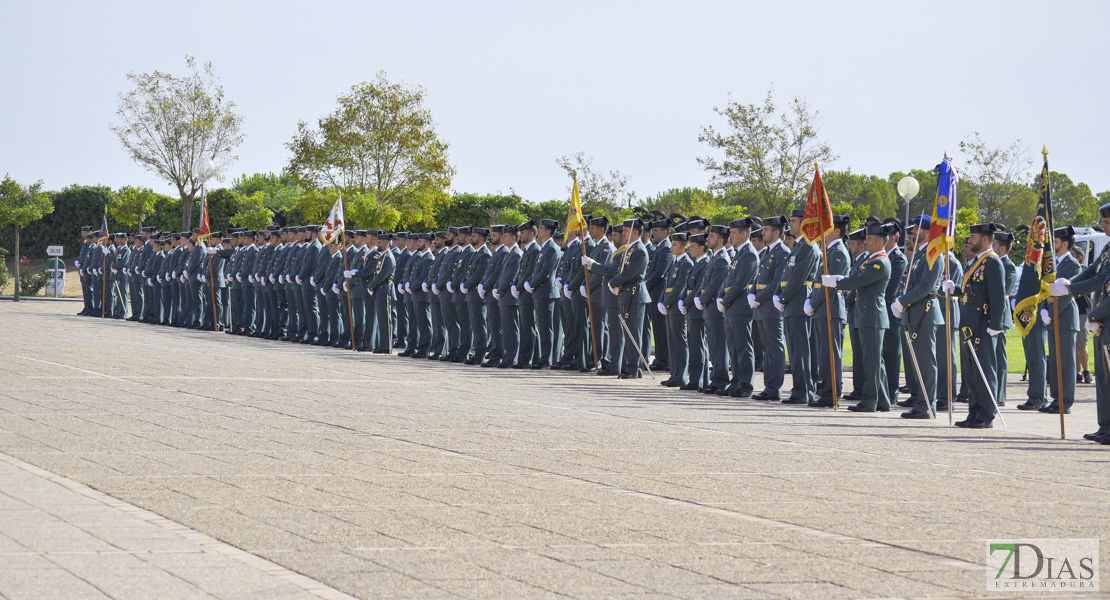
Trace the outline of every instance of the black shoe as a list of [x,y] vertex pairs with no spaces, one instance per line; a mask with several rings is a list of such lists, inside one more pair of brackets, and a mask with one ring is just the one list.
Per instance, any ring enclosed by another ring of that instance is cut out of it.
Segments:
[[901,401],[896,403],[897,406],[907,408],[912,408],[916,402],[912,400]]
[[594,368],[588,367],[582,367],[578,369],[578,372],[583,373],[592,372]]
[[[1059,404],[1050,404],[1039,409],[1038,408],[1038,412],[1052,414],[1058,414],[1060,409]],[[1070,414],[1070,410],[1065,409],[1065,414]]]
[[513,364],[512,367],[514,369],[525,369],[529,368],[529,365],[524,363],[520,363],[516,364]]
[[466,360],[464,364],[471,366],[473,366],[481,364],[481,359],[479,357],[475,356],[470,359]]
[[376,349],[372,351],[375,354],[389,354],[392,352],[388,349]]
[[428,354],[421,352],[418,351],[411,356],[411,358],[416,359],[426,359]]
[[954,424],[956,427],[967,428],[971,422],[969,417],[969,419],[955,422]]
[[430,354],[427,356],[428,360],[434,360],[438,361],[440,359],[441,355],[437,353],[432,353],[434,354]]
[[454,357],[449,354],[446,355],[442,355],[437,359],[441,362],[447,362],[451,360]]
[[459,363],[463,363],[464,359],[460,356],[456,356],[456,357],[450,359],[449,362],[452,363],[458,364]]
[[898,388],[898,392],[906,394],[910,394],[910,390],[908,386],[902,386]]
[[700,393],[711,394],[716,394],[720,389],[716,387],[711,385],[700,389],[699,390]]
[[732,395],[734,391],[732,388],[725,388],[716,392],[716,395],[724,397],[727,397]]
[[1087,384],[1092,384],[1092,376],[1089,370],[1084,370],[1082,376],[1082,383]]
[[681,381],[677,381],[670,379],[666,379],[668,380],[661,381],[660,384],[662,386],[671,388],[675,387],[679,387],[685,385]]
[[841,396],[842,399],[847,400],[859,400],[862,396],[862,394],[858,392],[851,392]]
[[580,367],[578,367],[572,364],[568,364],[561,367],[561,370],[566,371],[575,371],[580,369]]
[[539,363],[534,365],[533,366],[532,364],[531,369],[535,370],[539,370],[547,368],[549,368],[550,365],[546,363]]
[[904,412],[901,414],[901,418],[908,419],[930,419],[931,415],[928,413],[922,413],[911,410],[911,411]]
[[1085,434],[1084,433],[1083,438],[1089,440],[1093,441],[1097,441],[1103,437],[1107,435],[1107,433],[1100,430],[1093,433]]
[[617,377],[620,379],[638,379],[642,378],[642,373],[638,373],[628,374],[622,373]]
[[408,350],[398,354],[400,355],[398,356],[404,357],[408,357],[412,356],[415,352]]
[[809,402],[808,406],[812,408],[832,408],[834,403],[830,400],[816,400],[818,401]]
[[514,364],[508,363],[502,363],[498,365],[498,368],[504,369],[511,368],[515,368]]
[[601,376],[614,376],[619,375],[617,371],[606,369],[602,369],[596,373]]
[[938,401],[936,407],[937,412],[941,411],[947,411],[948,409],[948,405],[946,401]]
[[762,391],[758,393],[754,394],[750,397],[755,400],[767,401],[771,401],[780,400],[780,398],[775,396],[771,396]]
[[877,409],[873,408],[867,408],[857,404],[858,405],[851,405],[847,407],[847,410],[854,412],[876,412]]
[[490,360],[485,362],[481,363],[481,366],[485,368],[491,368],[499,366],[499,363],[496,362],[492,360]]
[[678,390],[685,391],[699,391],[700,387],[698,385],[691,383],[680,386]]
[[1045,406],[1043,403],[1025,402],[1025,403],[1017,405],[1016,409],[1023,410],[1039,410]]
[[963,396],[957,395],[955,399],[955,402],[962,403],[968,403],[968,398],[967,396]]
[[735,391],[730,394],[730,397],[743,398],[749,398],[753,395],[751,391]]
[[967,425],[967,428],[972,429],[988,429],[993,428],[993,423],[990,422],[974,421]]
[[799,398],[794,398],[788,397],[780,401],[781,404],[795,405],[802,404],[808,404],[807,400]]

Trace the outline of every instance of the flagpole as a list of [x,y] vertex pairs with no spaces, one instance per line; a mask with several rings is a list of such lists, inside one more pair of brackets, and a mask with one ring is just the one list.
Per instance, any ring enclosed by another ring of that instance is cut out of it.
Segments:
[[[830,368],[830,375],[832,390],[833,411],[838,411],[838,395],[837,374],[835,362],[836,356],[833,341],[833,336],[830,299],[830,293],[827,286],[822,286],[824,290],[827,321]],[[819,200],[822,204],[819,215],[819,229],[822,233],[821,243],[823,274],[828,276],[828,261],[824,222],[825,212],[824,207],[827,195],[822,181]],[[819,164],[815,159],[815,170],[819,178]],[[829,206],[831,213],[831,202]]]
[[[1052,295],[1054,336],[1057,376],[1057,402],[1059,409],[1061,439],[1065,439],[1065,425],[1062,369],[1060,339],[1058,297]],[[1042,176],[1042,184],[1045,188],[1046,197],[1050,198],[1049,183],[1046,179],[1048,175],[1047,160],[1048,151],[1045,145],[1042,151],[1044,159],[1044,168]],[[1046,204],[1046,214],[1048,222],[1049,235],[1055,235],[1050,206],[1050,200]],[[1054,264],[1057,259],[1054,252],[1053,258]],[[1055,281],[1056,267],[1053,271]]]
[[[953,405],[952,390],[954,386],[952,366],[951,319],[951,294],[946,291],[945,298],[945,324],[947,356],[946,363],[947,376],[946,383],[947,391],[946,389],[949,423],[951,427],[953,419]],[[950,256],[951,252],[948,248],[947,232],[946,231],[944,244],[945,250],[945,281],[949,280],[950,276]]]

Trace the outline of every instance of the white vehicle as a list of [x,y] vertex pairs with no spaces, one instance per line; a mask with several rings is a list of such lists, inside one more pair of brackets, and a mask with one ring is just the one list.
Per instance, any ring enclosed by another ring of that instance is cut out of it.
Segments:
[[1075,247],[1083,250],[1082,266],[1085,268],[1101,253],[1103,249],[1110,241],[1110,235],[1100,232],[1088,227],[1075,227]]

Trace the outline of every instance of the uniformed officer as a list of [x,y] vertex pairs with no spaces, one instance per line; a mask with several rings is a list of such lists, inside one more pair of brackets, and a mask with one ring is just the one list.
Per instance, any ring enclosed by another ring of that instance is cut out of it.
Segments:
[[564,333],[563,350],[553,368],[564,370],[576,370],[585,366],[585,346],[583,342],[585,331],[585,320],[578,318],[574,299],[577,294],[572,293],[567,282],[572,278],[574,273],[581,270],[582,242],[584,231],[576,228],[567,230],[564,235],[564,248],[556,269],[554,285],[558,295],[557,310],[560,314]]
[[377,274],[377,265],[381,257],[378,237],[384,232],[372,230],[360,230],[363,247],[359,253],[359,257],[344,275],[352,295],[352,306],[354,307],[356,324],[361,321],[356,327],[355,342],[357,351],[370,351],[374,349],[377,335],[377,314],[372,296],[367,288],[367,282]]
[[78,270],[78,275],[82,290],[83,304],[83,309],[76,315],[83,316],[91,315],[92,311],[91,296],[91,290],[88,277],[85,272],[85,268],[89,261],[90,250],[93,245],[93,241],[91,231],[91,226],[82,226],[80,235],[81,241],[78,257],[73,261]]
[[394,238],[393,234],[383,233],[377,237],[378,242],[379,258],[375,264],[373,276],[367,281],[367,288],[373,299],[373,309],[375,313],[376,335],[372,345],[374,354],[390,354],[392,350],[392,343],[391,306],[395,301],[395,292],[392,282],[396,267],[396,258],[394,253],[389,250]]
[[667,346],[669,351],[667,362],[669,377],[661,382],[662,386],[680,388],[688,384],[687,371],[689,356],[687,319],[678,309],[678,303],[686,294],[693,262],[686,250],[688,246],[688,234],[684,232],[675,232],[670,235],[671,251],[674,258],[665,282],[664,292],[656,306],[657,311],[661,313],[666,319]]
[[[976,429],[992,427],[997,411],[993,400],[997,397],[999,382],[997,359],[997,346],[1002,327],[1004,311],[1009,300],[1003,300],[1005,280],[1004,267],[992,248],[993,235],[997,229],[993,223],[982,223],[971,226],[968,244],[974,257],[964,275],[961,299],[961,330],[963,343],[970,345],[975,354],[962,353],[961,372],[967,374],[964,378],[968,385],[969,410],[967,419],[956,423],[957,426]],[[945,280],[942,290],[951,295],[956,288],[952,280]]]
[[[762,226],[762,218],[755,216],[748,217],[753,220],[753,226],[749,238],[756,253],[759,263],[757,263],[757,275],[758,273],[758,264],[762,262],[766,254],[767,247],[764,242]],[[754,308],[753,311],[752,340],[755,366],[755,371],[759,372],[763,372],[763,364],[764,360],[763,347],[761,340],[761,327],[754,319]],[[744,291],[745,295],[754,292],[755,282],[753,281],[751,287]]]
[[[907,346],[907,360],[911,361],[906,377],[908,386],[911,390],[912,409],[901,414],[904,419],[928,419],[936,410],[938,366],[936,344],[937,326],[943,324],[943,315],[936,295],[943,272],[943,260],[936,260],[931,266],[927,257],[928,233],[931,227],[931,218],[925,214],[915,218],[907,230],[907,241],[912,240],[914,248],[906,276],[892,307],[893,314],[900,319],[904,338],[908,336],[912,344]],[[916,369],[912,363],[916,358]]]
[[790,359],[790,368],[793,384],[790,396],[781,401],[785,404],[808,404],[815,401],[816,395],[812,365],[812,355],[810,318],[805,311],[805,303],[809,299],[810,283],[816,275],[819,253],[814,244],[805,238],[801,229],[804,216],[804,210],[793,210],[789,219],[790,227],[795,237],[795,242],[787,258],[779,280],[777,289],[772,299],[773,304],[783,315],[784,334]]
[[490,248],[491,254],[488,265],[477,287],[477,291],[485,306],[485,314],[488,331],[487,354],[483,366],[488,363],[498,364],[504,358],[503,344],[503,334],[501,328],[501,317],[497,299],[493,296],[492,291],[495,287],[500,276],[501,267],[507,255],[506,249],[501,240],[505,224],[497,224],[490,227],[490,237],[487,244]]
[[731,258],[725,247],[729,237],[729,227],[725,225],[710,225],[707,237],[707,247],[710,253],[707,266],[698,283],[698,289],[693,297],[694,307],[702,311],[705,322],[705,333],[711,367],[708,384],[700,392],[710,394],[716,394],[727,391],[730,384],[730,368],[724,312],[716,301],[722,297],[724,288],[730,272]]
[[482,227],[473,227],[470,236],[471,252],[467,253],[465,267],[459,282],[459,289],[465,296],[465,306],[468,311],[468,319],[471,335],[470,343],[467,345],[470,355],[463,358],[466,365],[478,365],[482,363],[488,350],[490,332],[486,315],[486,304],[478,289],[489,268],[492,253],[487,244],[489,229]]
[[447,351],[447,333],[442,305],[438,294],[433,292],[432,288],[439,280],[439,275],[445,263],[444,255],[448,233],[447,231],[434,232],[431,251],[431,267],[429,271],[427,280],[421,284],[422,289],[428,292],[429,307],[431,314],[432,337],[427,359],[432,360],[439,360]]
[[774,306],[773,301],[790,252],[782,243],[782,234],[788,220],[782,215],[765,218],[763,222],[762,235],[763,240],[767,245],[764,257],[760,263],[753,289],[748,295],[747,300],[753,310],[755,323],[760,329],[761,344],[764,349],[764,390],[751,396],[757,400],[781,400],[780,392],[785,372],[785,341],[783,331],[783,314]]
[[[1047,359],[1048,329],[1040,315],[1040,306],[1023,309],[1022,313],[1014,314],[1015,318],[1021,318],[1028,323],[1028,331],[1022,340],[1028,378],[1026,403],[1016,405],[1019,410],[1037,410],[1048,406],[1047,373],[1048,364]],[[1055,267],[1056,258],[1045,252],[1042,258],[1042,273],[1051,272]]]
[[628,219],[623,224],[623,252],[614,253],[620,256],[603,267],[588,257],[582,257],[583,266],[606,277],[608,290],[617,301],[615,326],[619,329],[620,337],[613,337],[611,341],[612,347],[611,367],[619,370],[619,379],[642,378],[642,347],[638,353],[639,338],[642,334],[644,314],[649,298],[644,281],[648,264],[648,252],[641,239],[645,225],[641,219]]
[[685,293],[677,303],[678,312],[686,317],[686,324],[688,345],[687,370],[688,382],[678,389],[685,391],[700,391],[709,385],[709,351],[705,328],[704,310],[699,308],[694,302],[694,298],[701,290],[700,284],[710,263],[707,234],[701,233],[688,235],[688,248],[692,261],[685,287]]
[[536,326],[538,333],[538,346],[539,360],[532,365],[533,369],[549,368],[558,359],[554,352],[558,345],[555,340],[557,333],[555,325],[555,310],[559,293],[555,286],[555,271],[562,256],[562,252],[552,238],[559,225],[558,221],[541,218],[537,232],[539,252],[535,259],[535,264],[529,277],[521,285],[532,298],[536,317]]
[[412,296],[414,321],[410,325],[410,339],[416,339],[415,345],[411,345],[412,353],[412,358],[427,358],[431,345],[433,332],[432,328],[430,298],[431,294],[424,290],[424,285],[431,271],[433,264],[433,258],[430,248],[435,237],[433,233],[421,233],[416,242],[416,252],[410,260],[410,282],[406,284],[406,292]]
[[754,390],[754,350],[752,338],[753,309],[745,299],[755,279],[758,269],[759,257],[749,238],[753,222],[750,217],[731,221],[728,226],[732,256],[725,285],[716,302],[718,310],[724,313],[731,378],[728,387],[717,393],[723,396],[750,397]]
[[461,330],[456,304],[453,300],[453,292],[447,286],[453,275],[465,241],[461,237],[460,227],[449,227],[444,240],[444,248],[437,256],[437,262],[442,261],[436,272],[436,281],[430,286],[431,290],[439,299],[443,324],[445,331],[445,345],[446,351],[438,360],[445,361],[453,359],[457,353],[460,344]]
[[518,276],[522,254],[517,241],[518,234],[516,225],[505,225],[500,239],[505,247],[506,256],[501,264],[499,277],[491,293],[498,302],[498,308],[500,313],[502,333],[502,349],[503,355],[500,363],[495,364],[492,359],[482,365],[488,367],[510,368],[517,364],[520,339],[520,316],[518,294],[513,294],[512,289]]
[[[588,360],[592,360],[596,354],[600,363],[600,371],[608,371],[610,350],[609,337],[611,333],[607,326],[606,306],[607,298],[604,294],[603,277],[599,276],[590,277],[587,269],[583,268],[581,282],[577,288],[580,297],[588,301],[587,319],[591,328],[587,333],[588,348],[587,353]],[[607,264],[615,248],[607,236],[611,234],[610,220],[605,215],[588,220],[588,230],[589,236],[588,245],[592,244],[592,249],[583,253],[597,263]],[[599,366],[591,363],[589,368],[595,369]],[[596,343],[596,353],[593,347]],[[592,319],[588,316],[592,314]]]
[[900,237],[903,231],[902,221],[892,217],[882,221],[891,231],[885,250],[891,266],[891,271],[885,295],[889,326],[884,333],[882,361],[883,359],[890,398],[892,402],[897,402],[900,386],[900,374],[902,370],[902,348],[900,320],[891,313],[893,301],[899,290],[899,286],[908,264],[907,257],[899,246]]
[[[1014,293],[1017,281],[1016,266],[1008,256],[1015,238],[1013,233],[1004,230],[994,233],[993,248],[1003,264],[1005,280],[1004,292],[1006,303],[1003,312],[1003,328],[999,338],[997,360],[1000,380],[998,406],[1004,406],[1006,399],[1006,384],[1008,371],[1007,336],[1008,331],[1014,326],[1012,309],[1014,305],[1011,299]],[[1001,225],[996,225],[1001,229]]]
[[885,251],[890,236],[897,233],[889,226],[880,224],[868,226],[865,247],[868,253],[866,260],[846,277],[841,275],[823,275],[821,279],[824,286],[845,291],[856,290],[855,307],[855,321],[859,332],[860,346],[852,350],[863,354],[863,390],[859,403],[848,407],[852,412],[886,412],[890,410],[890,394],[886,379],[885,362],[867,357],[882,357],[885,330],[890,326],[889,313],[886,305],[885,294],[891,274],[890,263]]
[[[1040,307],[1040,316],[1046,327],[1048,335],[1048,392],[1053,401],[1049,406],[1041,408],[1039,412],[1059,414],[1059,403],[1063,402],[1065,415],[1069,413],[1075,398],[1076,378],[1071,374],[1076,373],[1075,355],[1076,339],[1079,326],[1078,306],[1072,294],[1063,294],[1043,302]],[[1071,253],[1075,240],[1075,231],[1071,225],[1054,230],[1055,270],[1057,278],[1070,280],[1080,274],[1082,268]],[[1057,364],[1061,367],[1058,373]]]
[[[804,313],[812,318],[811,324],[817,341],[816,352],[813,356],[813,370],[820,373],[820,386],[816,391],[815,399],[808,404],[813,407],[833,407],[834,381],[837,394],[842,392],[842,362],[844,327],[847,315],[842,292],[837,289],[826,289],[815,271],[810,283],[812,294],[804,306]],[[821,268],[823,274],[847,276],[851,268],[851,259],[844,243],[845,234],[850,221],[849,215],[833,215],[832,229],[821,243],[825,244],[824,256],[828,258]]]
[[517,361],[512,368],[529,368],[539,360],[540,351],[535,306],[532,294],[524,288],[524,283],[532,277],[541,250],[535,239],[536,233],[535,224],[531,219],[517,226],[522,253],[518,272],[510,292],[518,301],[520,335]]
[[[661,213],[657,213],[657,219],[650,224],[652,245],[647,275],[645,281],[650,298],[648,316],[645,320],[645,345],[650,345],[654,340],[655,351],[651,369],[662,371],[668,370],[669,347],[665,316],[657,310],[649,309],[658,304],[663,296],[667,277],[674,259],[669,238],[671,220]],[[645,356],[649,355],[645,349]]]
[[128,308],[128,282],[127,267],[129,263],[131,251],[126,243],[127,233],[117,232],[114,238],[115,242],[108,260],[111,273],[108,284],[112,286],[111,292],[110,317],[117,319],[126,319]]

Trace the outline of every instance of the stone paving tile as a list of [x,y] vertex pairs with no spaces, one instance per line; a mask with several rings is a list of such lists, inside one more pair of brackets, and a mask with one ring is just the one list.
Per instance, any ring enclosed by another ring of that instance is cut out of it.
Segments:
[[[361,598],[750,598],[986,597],[980,563],[985,539],[1000,537],[1105,537],[1110,527],[1110,454],[1073,438],[1094,428],[1093,388],[1084,385],[1068,422],[1069,440],[1059,440],[1058,419],[1003,409],[1010,428],[971,432],[950,428],[946,413],[936,422],[906,422],[891,414],[861,415],[676,393],[648,380],[631,382],[549,372],[482,372],[464,367],[73,317],[56,304],[0,305],[0,451],[125,500]],[[171,544],[141,556],[143,537],[114,518],[94,523],[81,509],[53,513],[59,521],[79,523],[88,543],[114,534],[113,547],[130,549],[143,568],[185,581],[200,593],[213,593],[221,570]],[[0,554],[53,530],[50,520],[0,528]],[[22,510],[12,502],[52,504],[51,494],[10,486],[21,500],[0,500],[0,521]],[[253,568],[231,591],[258,595],[275,578]],[[121,595],[143,592],[128,578],[109,568],[101,572]],[[68,351],[108,337],[112,353],[68,355]],[[1023,397],[1022,385],[1011,377],[1010,398]],[[0,493],[10,483],[0,470]]]

